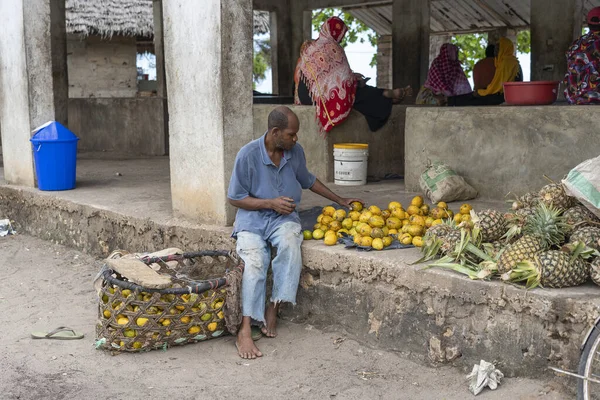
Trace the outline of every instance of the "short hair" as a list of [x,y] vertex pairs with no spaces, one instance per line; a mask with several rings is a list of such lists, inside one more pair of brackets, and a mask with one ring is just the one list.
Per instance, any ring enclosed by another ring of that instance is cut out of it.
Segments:
[[268,119],[268,131],[272,130],[273,128],[277,128],[281,130],[285,130],[288,126],[288,117],[287,113],[277,108],[270,112]]
[[485,54],[486,58],[490,58],[495,57],[495,46],[494,44],[490,44],[486,47],[485,52]]

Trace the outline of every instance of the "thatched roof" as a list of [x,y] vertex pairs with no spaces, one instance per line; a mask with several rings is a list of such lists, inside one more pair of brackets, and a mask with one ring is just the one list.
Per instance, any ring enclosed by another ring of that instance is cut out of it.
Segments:
[[[153,37],[153,21],[152,0],[66,0],[66,18],[67,32],[84,36],[95,35],[100,35],[104,37],[110,37],[114,35]],[[254,34],[265,33],[269,31],[269,12],[255,11],[254,16]]]

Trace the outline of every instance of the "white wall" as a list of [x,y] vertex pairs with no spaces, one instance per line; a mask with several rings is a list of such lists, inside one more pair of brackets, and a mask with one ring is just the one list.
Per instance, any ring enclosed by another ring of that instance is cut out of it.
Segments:
[[69,84],[69,98],[85,98],[94,97],[98,98],[111,97],[135,97],[137,92],[136,45],[136,39],[132,37],[115,36],[110,39],[102,39],[98,36],[91,36],[84,39],[74,35],[69,35],[67,45],[67,53]]

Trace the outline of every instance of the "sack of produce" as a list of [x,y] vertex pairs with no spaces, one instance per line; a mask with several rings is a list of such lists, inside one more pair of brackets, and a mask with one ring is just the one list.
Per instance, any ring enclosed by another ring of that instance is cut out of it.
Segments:
[[572,196],[578,199],[583,205],[597,216],[600,217],[600,155],[598,157],[586,160],[572,169],[562,183],[568,195]]
[[420,177],[420,187],[423,192],[433,203],[459,201],[472,199],[477,196],[477,191],[453,170],[441,162],[437,161],[433,163],[429,161],[425,170]]

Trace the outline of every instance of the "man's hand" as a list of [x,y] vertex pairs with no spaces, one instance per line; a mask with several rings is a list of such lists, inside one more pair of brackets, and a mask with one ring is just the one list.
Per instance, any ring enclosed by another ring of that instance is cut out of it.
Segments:
[[289,215],[295,210],[296,206],[293,199],[288,197],[281,196],[271,200],[271,208],[278,213],[284,215]]
[[346,207],[351,210],[352,210],[351,203],[354,202],[358,202],[364,205],[365,202],[361,199],[355,198],[341,198],[339,202],[337,203],[339,204]]

